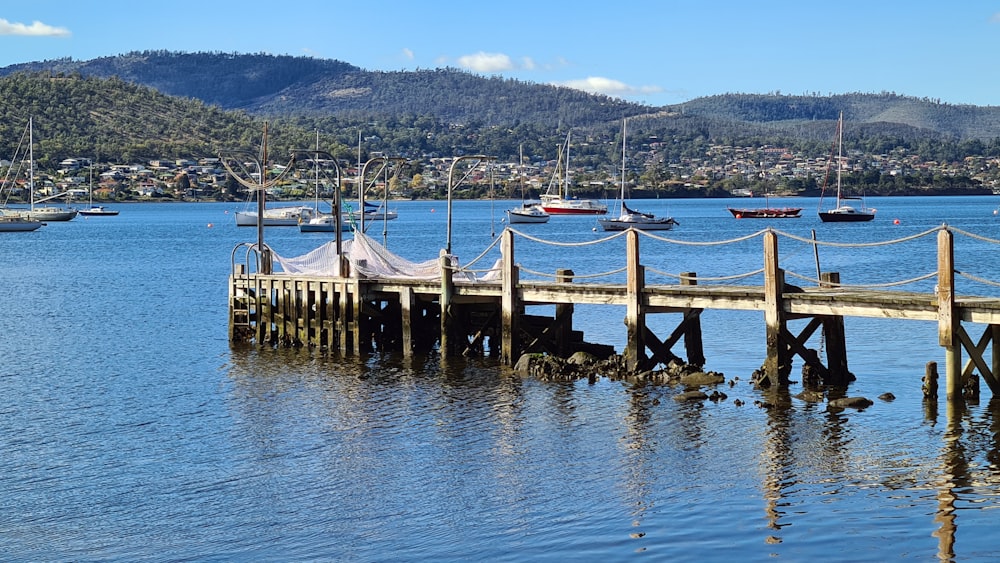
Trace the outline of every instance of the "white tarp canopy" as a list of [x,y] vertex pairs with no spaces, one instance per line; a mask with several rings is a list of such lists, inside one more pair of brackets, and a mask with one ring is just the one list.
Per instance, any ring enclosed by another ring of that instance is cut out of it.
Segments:
[[[342,250],[350,265],[350,276],[356,278],[440,280],[441,276],[440,262],[437,258],[421,262],[411,262],[391,252],[364,234],[355,232],[353,240],[342,241]],[[340,276],[340,262],[337,256],[335,242],[331,241],[301,256],[289,258],[283,257],[273,252],[275,260],[284,273],[318,276]],[[494,267],[479,278],[471,273],[456,271],[454,277],[455,281],[495,281],[499,279],[499,259]],[[458,270],[459,266],[456,256],[450,256],[451,267]]]

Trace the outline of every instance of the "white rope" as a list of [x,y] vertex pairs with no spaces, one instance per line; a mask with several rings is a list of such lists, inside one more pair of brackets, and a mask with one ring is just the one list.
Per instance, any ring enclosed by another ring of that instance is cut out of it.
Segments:
[[715,241],[683,241],[664,237],[639,229],[638,232],[642,235],[664,242],[681,245],[696,246],[711,246],[735,243],[746,241],[760,236],[767,231],[766,229],[745,236],[727,240]]
[[493,241],[483,252],[471,261],[465,265],[462,269],[466,269],[474,264],[480,260],[491,250],[499,243],[501,237],[496,237]]
[[609,241],[624,235],[626,231],[622,231],[606,237],[592,241],[588,241],[575,243],[571,243],[551,241],[532,236],[512,228],[508,227],[511,232],[531,241],[543,244],[547,244],[555,246],[576,247],[593,245]]
[[844,247],[854,248],[861,247],[873,247],[890,245],[915,240],[946,228],[948,228],[943,225],[910,236],[892,240],[866,243],[849,243],[827,242],[802,237],[781,231],[773,230],[772,232],[790,239],[805,243],[812,245],[814,244],[823,246]]
[[646,266],[645,269],[647,270],[663,276],[680,280],[688,279],[689,280],[705,281],[709,282],[714,281],[723,281],[746,278],[761,274],[765,270],[762,268],[754,271],[728,276],[713,277],[693,276],[689,276],[681,274],[674,274],[662,271]]
[[1000,282],[991,281],[974,275],[955,270],[955,273],[970,280],[989,285],[997,287],[1000,287]]
[[931,272],[927,274],[910,279],[879,284],[871,284],[855,285],[839,283],[832,283],[827,281],[823,281],[801,275],[791,271],[785,271],[786,275],[807,281],[815,284],[839,288],[847,288],[856,289],[894,287],[905,285],[936,277],[938,272]]
[[977,235],[963,230],[952,227],[949,227],[949,231],[950,230],[958,234],[961,234],[974,239],[994,244],[1000,244],[1000,240],[996,239],[989,238],[981,235]]
[[[623,267],[618,269],[602,273],[582,275],[580,274],[573,274],[573,280],[582,279],[586,279],[604,277],[624,272],[627,270],[627,267]],[[518,265],[519,270],[530,274],[545,277],[549,277],[554,278],[562,276],[558,274],[552,274],[531,270]]]

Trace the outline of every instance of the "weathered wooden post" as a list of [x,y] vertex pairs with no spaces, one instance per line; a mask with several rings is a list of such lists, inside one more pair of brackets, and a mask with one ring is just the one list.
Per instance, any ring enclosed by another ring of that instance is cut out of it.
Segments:
[[939,232],[937,241],[938,271],[937,297],[938,301],[938,327],[939,345],[945,347],[946,401],[962,399],[962,390],[963,384],[961,360],[961,344],[957,334],[956,325],[958,321],[955,315],[954,264],[953,234],[945,227]]
[[[554,332],[555,345],[559,356],[564,357],[569,356],[570,343],[572,332],[572,319],[574,312],[574,305],[571,303],[560,303],[555,306],[555,318],[556,328]],[[569,269],[558,269],[556,272],[556,281],[559,283],[573,283],[574,271]]]
[[[706,361],[704,355],[702,333],[700,319],[700,311],[692,310],[685,314],[684,327],[684,337],[685,350],[687,357],[687,362],[700,367],[704,366]],[[693,286],[697,285],[697,276],[696,272],[682,272],[680,279],[680,286]]]
[[519,271],[514,262],[514,245],[513,232],[509,229],[505,229],[501,234],[501,241],[500,245],[502,264],[501,321],[501,364],[511,366],[517,361],[520,353],[518,341],[520,305],[518,294]]
[[767,357],[764,366],[764,375],[772,385],[787,385],[790,371],[790,355],[782,337],[785,326],[782,299],[784,280],[783,271],[779,267],[777,234],[769,229],[764,236],[764,283],[766,338]]
[[450,253],[446,250],[441,250],[439,257],[439,262],[441,273],[441,291],[439,299],[440,309],[440,347],[442,356],[450,356],[452,352],[451,332],[453,328],[453,320],[451,314],[451,303],[454,291],[453,272]]
[[[823,318],[823,333],[827,352],[828,376],[824,383],[832,385],[845,385],[849,383],[851,378],[848,366],[848,361],[846,347],[846,335],[843,316],[836,315]],[[823,272],[820,277],[822,287],[840,287],[840,282],[839,272]]]
[[413,349],[413,339],[412,335],[413,327],[413,320],[415,301],[415,293],[412,287],[406,287],[401,290],[399,294],[401,321],[401,333],[403,353],[404,357],[411,357]]
[[627,327],[627,338],[625,350],[625,359],[626,369],[636,372],[646,359],[644,331],[645,325],[645,315],[642,304],[644,281],[644,267],[640,264],[638,231],[630,228],[626,233],[627,278],[626,283],[626,314],[625,323]]

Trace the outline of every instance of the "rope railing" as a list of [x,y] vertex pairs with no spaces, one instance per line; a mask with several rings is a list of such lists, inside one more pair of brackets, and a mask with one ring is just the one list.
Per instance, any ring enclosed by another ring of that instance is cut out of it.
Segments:
[[995,287],[1000,287],[1000,282],[990,280],[964,272],[955,269],[955,274],[970,280],[987,285]]
[[670,273],[646,266],[646,271],[655,273],[662,276],[679,280],[696,280],[699,282],[707,282],[730,281],[738,279],[743,279],[762,274],[764,270],[763,268],[744,273],[727,276],[706,277],[700,276],[693,276],[682,274],[676,274]]
[[936,277],[938,274],[936,271],[912,278],[897,281],[875,284],[856,284],[834,283],[813,278],[790,271],[786,270],[785,275],[813,283],[817,285],[824,285],[835,288],[844,289],[871,289],[892,287],[896,287],[915,283]]
[[912,235],[896,239],[881,241],[858,243],[844,243],[828,241],[823,241],[799,236],[779,230],[767,229],[778,235],[793,240],[813,245],[848,248],[857,248],[886,246],[915,240],[930,235],[947,228],[949,228],[943,225]]
[[554,246],[573,247],[578,247],[595,245],[610,241],[625,235],[627,231],[621,231],[603,238],[591,241],[571,242],[566,242],[552,241],[529,235],[510,227],[506,227],[513,233],[533,242]]
[[[623,267],[618,269],[594,274],[589,274],[581,275],[575,274],[572,276],[574,280],[583,279],[590,279],[609,276],[625,272],[628,267]],[[532,270],[519,265],[518,266],[519,271],[538,276],[552,278],[563,277],[558,274],[553,274]]]
[[[1000,239],[987,237],[943,224],[913,234],[889,240],[866,242],[845,242],[825,241],[798,235],[770,227],[731,239],[708,241],[685,241],[638,229],[637,234],[662,243],[686,246],[717,246],[742,243],[761,237],[768,233],[803,244],[794,254],[801,254],[802,249],[823,247],[846,248],[866,248],[890,246],[915,241],[946,230],[984,243],[1000,245]],[[787,276],[813,284],[846,289],[863,289],[892,288],[918,283],[933,278],[938,272],[932,272],[906,279],[861,284],[831,283],[785,269]],[[609,242],[626,235],[629,231],[621,231],[594,240],[571,242],[548,240],[507,226],[514,235],[535,243],[559,247],[589,247]],[[747,278],[763,274],[764,268],[728,275],[704,276],[694,277],[699,283],[723,283]],[[465,266],[452,268],[457,271],[474,272],[495,272],[496,268],[481,270],[469,269],[496,247],[501,238],[497,236],[488,247]],[[624,267],[606,271],[588,274],[574,273],[573,280],[586,280],[610,277],[624,272],[628,269]],[[681,273],[673,273],[644,264],[645,271],[672,280],[680,280],[689,277]],[[1000,282],[955,269],[956,274],[972,281],[1000,288]],[[558,275],[530,269],[519,263],[518,268],[526,274],[555,280]],[[783,264],[787,262],[791,255],[786,254],[780,257]]]
[[953,227],[947,227],[950,231],[973,239],[992,244],[1000,244],[1000,240],[987,237],[969,232]]
[[466,264],[466,265],[459,268],[461,270],[465,270],[472,271],[467,269],[475,264],[484,257],[499,243],[501,239],[497,236],[490,245],[474,259]]
[[638,230],[638,234],[666,243],[690,246],[713,246],[737,243],[759,237],[768,232],[768,228],[748,235],[732,239],[716,241],[685,241],[667,238],[648,231]]

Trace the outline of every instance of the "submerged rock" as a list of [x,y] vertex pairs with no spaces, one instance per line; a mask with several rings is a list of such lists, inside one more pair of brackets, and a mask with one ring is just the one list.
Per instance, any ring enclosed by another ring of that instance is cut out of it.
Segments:
[[874,404],[872,403],[874,402],[864,397],[843,397],[845,398],[834,399],[828,402],[828,407],[840,409],[851,408],[861,410]]

